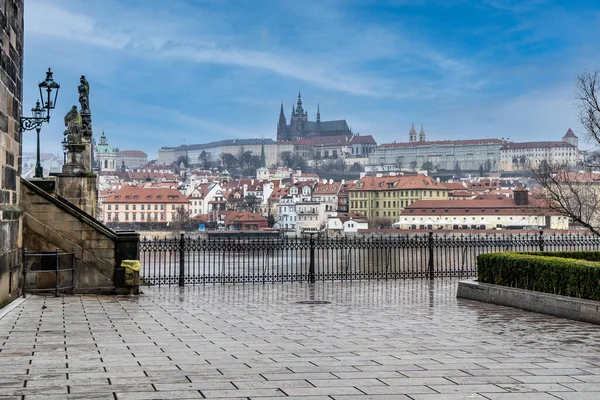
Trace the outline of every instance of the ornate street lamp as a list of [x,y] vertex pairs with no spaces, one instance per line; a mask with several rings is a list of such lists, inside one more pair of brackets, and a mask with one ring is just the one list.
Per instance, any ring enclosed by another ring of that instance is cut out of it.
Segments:
[[35,178],[43,178],[43,171],[40,162],[40,143],[39,136],[42,124],[50,121],[50,110],[55,109],[57,97],[60,86],[58,83],[53,80],[53,73],[49,67],[46,75],[46,79],[38,84],[40,95],[40,100],[36,101],[36,107],[32,109],[32,117],[20,117],[20,127],[22,132],[35,129],[37,132],[37,160],[35,170]]
[[[46,73],[46,79],[38,84],[40,94],[40,98],[44,106],[47,111],[46,122],[48,122],[50,118],[50,110],[55,109],[58,92],[60,88],[60,84],[59,84],[53,80],[53,73],[49,67]],[[46,98],[44,102],[44,91],[46,91]],[[52,90],[56,90],[53,97],[52,94]]]
[[[43,169],[40,162],[40,140],[41,122],[36,126],[37,137],[37,141],[36,162],[34,178],[43,178]],[[41,106],[40,102],[36,100],[36,107],[31,109],[33,118],[37,120],[43,120],[44,110]]]

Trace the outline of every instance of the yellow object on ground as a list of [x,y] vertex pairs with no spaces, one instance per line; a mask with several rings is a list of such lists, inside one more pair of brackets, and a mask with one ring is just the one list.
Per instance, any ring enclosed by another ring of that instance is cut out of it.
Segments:
[[125,285],[139,285],[140,283],[139,275],[140,271],[140,264],[139,260],[123,260],[121,265],[125,270],[125,277],[124,281]]

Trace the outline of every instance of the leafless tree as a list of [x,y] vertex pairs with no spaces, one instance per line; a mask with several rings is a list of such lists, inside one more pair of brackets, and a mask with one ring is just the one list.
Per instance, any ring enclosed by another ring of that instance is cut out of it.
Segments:
[[[600,176],[591,172],[594,165],[584,165],[585,172],[575,171],[566,162],[560,163],[545,161],[534,167],[529,169],[538,185],[540,190],[535,192],[532,197],[540,215],[547,215],[550,211],[567,217],[577,224],[600,236]],[[584,129],[583,136],[588,139],[600,145],[600,70],[592,72],[588,70],[578,76],[575,87],[575,99],[579,114],[579,119]]]
[[600,236],[600,177],[590,172],[570,172],[567,163],[559,164],[541,163],[540,167],[532,169],[532,174],[542,190],[533,192],[532,197],[533,202],[532,206],[536,209],[538,215],[545,215],[549,213],[557,213],[567,217],[577,224]]
[[578,107],[580,121],[585,130],[585,133],[588,139],[591,139],[600,145],[600,70],[592,71],[586,70],[584,73],[578,76],[576,86],[576,99]]
[[176,209],[175,214],[170,226],[172,231],[184,231],[189,230],[191,223],[190,214],[191,216],[191,211],[187,210],[182,206]]

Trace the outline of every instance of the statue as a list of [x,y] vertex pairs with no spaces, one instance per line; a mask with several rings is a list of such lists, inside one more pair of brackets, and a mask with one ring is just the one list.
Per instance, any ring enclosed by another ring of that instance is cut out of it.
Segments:
[[80,84],[78,87],[79,98],[79,102],[81,106],[81,113],[90,114],[89,105],[89,84],[83,74],[80,79]]
[[64,132],[64,134],[66,137],[67,144],[82,144],[81,136],[82,120],[81,114],[78,112],[77,108],[74,104],[72,108],[65,116],[64,119],[64,123],[67,128]]
[[89,84],[84,75],[82,75],[80,79],[80,84],[78,87],[79,101],[81,108],[80,112],[81,112],[82,121],[81,126],[81,133],[85,139],[90,139],[92,136],[91,113],[89,107]]

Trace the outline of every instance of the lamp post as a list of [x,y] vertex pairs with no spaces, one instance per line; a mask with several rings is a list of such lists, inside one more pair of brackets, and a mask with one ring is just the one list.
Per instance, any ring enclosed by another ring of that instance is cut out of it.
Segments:
[[67,147],[67,143],[66,136],[61,143],[62,144],[63,152],[63,165],[66,164],[66,157]]
[[[37,134],[37,141],[36,162],[34,178],[43,178],[43,169],[40,162],[40,139],[41,123],[35,126]],[[39,120],[43,118],[44,110],[41,106],[39,101],[36,101],[36,106],[31,110],[33,117]]]
[[40,96],[40,100],[36,101],[36,105],[32,110],[32,117],[20,117],[20,124],[21,132],[35,129],[37,132],[37,157],[34,177],[39,178],[43,178],[43,170],[40,163],[40,143],[39,136],[42,124],[50,121],[50,110],[54,109],[60,85],[53,80],[53,73],[49,67],[46,75],[46,79],[38,84]]

